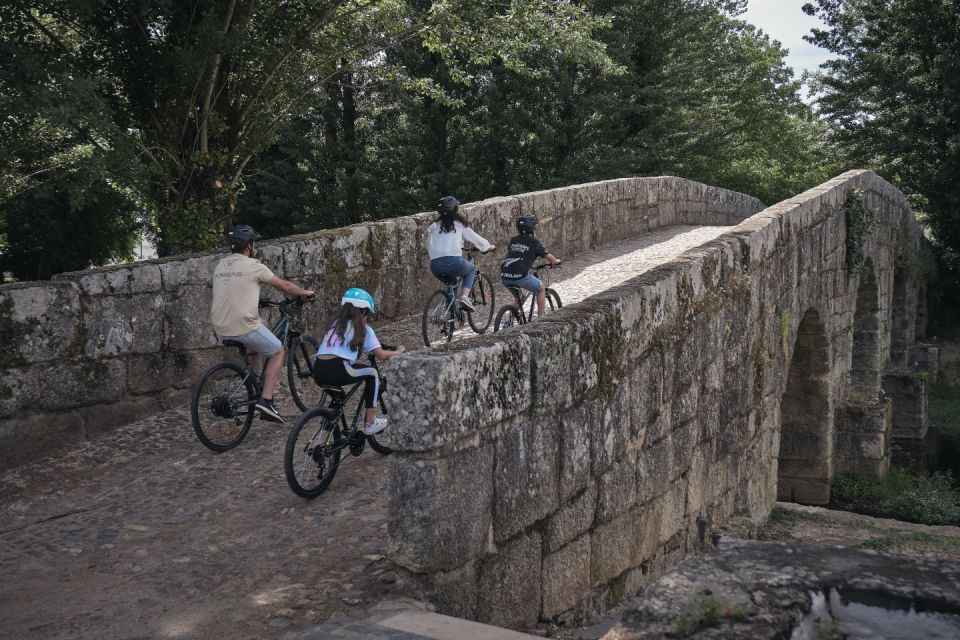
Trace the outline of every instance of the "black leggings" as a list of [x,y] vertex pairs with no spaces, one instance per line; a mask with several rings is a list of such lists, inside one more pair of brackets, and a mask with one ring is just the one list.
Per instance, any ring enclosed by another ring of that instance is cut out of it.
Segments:
[[365,384],[363,397],[366,408],[376,407],[379,394],[379,377],[376,368],[365,366],[359,366],[355,363],[351,363],[341,357],[325,359],[317,358],[314,363],[312,371],[314,379],[318,385],[342,386],[351,385],[363,380]]

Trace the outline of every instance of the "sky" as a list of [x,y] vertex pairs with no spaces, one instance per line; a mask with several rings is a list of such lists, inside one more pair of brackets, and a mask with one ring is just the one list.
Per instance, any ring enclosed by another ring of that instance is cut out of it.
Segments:
[[779,41],[789,52],[786,61],[788,66],[792,67],[797,77],[805,70],[816,71],[819,65],[829,57],[830,53],[803,40],[802,36],[809,33],[811,28],[823,25],[820,21],[803,13],[801,8],[808,0],[749,0],[747,11],[740,18],[751,23],[760,28],[773,39]]

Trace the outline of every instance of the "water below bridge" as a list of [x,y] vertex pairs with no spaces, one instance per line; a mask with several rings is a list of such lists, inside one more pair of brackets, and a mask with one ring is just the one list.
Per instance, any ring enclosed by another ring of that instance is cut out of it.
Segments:
[[[313,503],[298,499],[287,489],[280,458],[286,434],[285,427],[258,421],[240,448],[215,456],[195,440],[186,406],[124,426],[96,440],[68,446],[51,458],[30,462],[0,475],[0,638],[269,638],[304,629],[342,613],[370,607],[393,594],[392,575],[385,560],[386,532],[383,492],[385,460],[371,452],[344,461],[330,489]],[[563,269],[552,272],[552,284],[567,306],[625,281],[722,234],[728,227],[673,226],[564,261]],[[380,327],[381,339],[417,348],[420,343],[419,317]],[[278,394],[290,425],[293,418],[293,402]],[[508,294],[498,291],[501,303]]]

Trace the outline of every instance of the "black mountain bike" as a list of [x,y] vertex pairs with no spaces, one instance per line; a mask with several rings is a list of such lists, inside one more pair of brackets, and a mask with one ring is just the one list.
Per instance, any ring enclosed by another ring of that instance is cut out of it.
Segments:
[[[223,361],[208,368],[200,377],[194,388],[191,404],[192,423],[198,439],[208,448],[216,452],[222,452],[236,447],[249,432],[255,412],[255,404],[262,392],[263,370],[266,365],[265,359],[259,375],[253,369],[251,358],[243,344],[232,340],[222,340],[224,346],[238,348],[244,363],[243,367],[231,361]],[[302,334],[290,315],[290,308],[304,304],[300,298],[287,298],[280,302],[261,300],[259,307],[278,308],[280,316],[270,329],[287,348],[287,380],[292,398],[301,411],[320,404],[324,394],[312,384],[311,369],[319,343],[316,338]],[[305,381],[311,377],[310,385]]]
[[[422,311],[422,336],[426,346],[451,341],[455,332],[467,321],[475,333],[482,334],[489,328],[495,309],[495,294],[493,284],[489,276],[483,274],[477,265],[474,284],[469,297],[475,308],[474,312],[468,313],[461,307],[457,293],[461,278],[441,278],[447,288],[434,291],[428,298]],[[476,247],[466,250],[466,259],[475,263],[475,255],[481,252]]]
[[[527,324],[534,316],[537,296],[533,293],[521,288],[507,286],[508,291],[512,294],[514,299],[513,303],[502,306],[498,312],[494,324],[494,333],[517,325]],[[546,298],[547,308],[551,311],[561,308],[562,304],[558,293],[548,286],[546,290]],[[546,269],[555,268],[549,263],[545,262],[531,267],[535,277],[541,278],[541,272]],[[528,298],[530,302],[528,311],[524,313],[523,306]]]
[[[310,499],[317,497],[329,486],[339,466],[342,453],[346,450],[353,456],[360,456],[367,442],[380,455],[389,455],[393,449],[378,442],[375,435],[366,435],[363,431],[364,402],[359,397],[352,421],[348,426],[346,415],[347,404],[365,384],[362,380],[348,388],[337,386],[317,385],[329,399],[327,406],[311,409],[300,416],[289,433],[284,454],[284,470],[288,484],[296,495]],[[387,386],[385,377],[380,375],[378,403],[384,416],[389,413],[383,397]],[[377,362],[371,354],[369,359],[373,367],[377,369]],[[384,349],[393,350],[393,346],[383,346]]]

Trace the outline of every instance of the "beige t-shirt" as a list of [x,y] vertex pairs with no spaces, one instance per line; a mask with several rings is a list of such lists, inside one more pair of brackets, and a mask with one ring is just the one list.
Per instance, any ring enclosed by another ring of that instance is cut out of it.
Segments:
[[234,253],[223,258],[216,266],[213,273],[213,292],[211,308],[211,322],[218,336],[236,337],[257,330],[260,326],[259,310],[258,306],[260,285],[269,281],[275,276],[267,267],[257,260],[243,255]]

